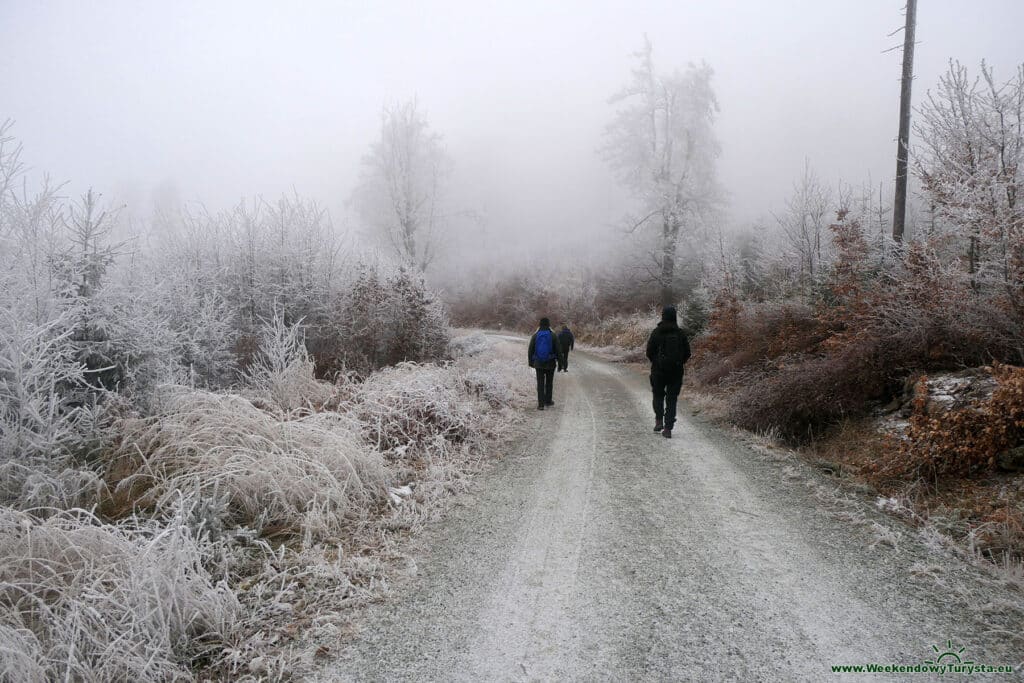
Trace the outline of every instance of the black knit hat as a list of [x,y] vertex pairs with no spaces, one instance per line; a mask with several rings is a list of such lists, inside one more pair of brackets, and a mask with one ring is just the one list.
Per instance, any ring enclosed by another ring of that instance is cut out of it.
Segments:
[[662,321],[665,322],[677,323],[677,312],[675,306],[670,305],[665,307],[662,312]]
[[540,327],[542,328],[546,328],[550,327],[550,322],[549,318],[545,317],[544,317],[540,319]]

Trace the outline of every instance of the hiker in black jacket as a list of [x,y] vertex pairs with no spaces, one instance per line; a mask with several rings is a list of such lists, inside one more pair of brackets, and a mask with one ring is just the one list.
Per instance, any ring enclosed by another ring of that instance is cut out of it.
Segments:
[[671,438],[676,416],[677,399],[682,385],[684,366],[690,355],[689,343],[685,334],[678,326],[675,306],[666,306],[662,313],[662,319],[650,336],[647,345],[646,356],[652,362],[650,380],[653,393],[653,407],[655,415],[655,432],[661,432],[665,438]]
[[531,337],[528,349],[528,358],[530,367],[535,368],[537,378],[538,410],[543,410],[548,406],[554,406],[552,398],[553,388],[553,377],[556,369],[562,362],[562,353],[557,336],[550,328],[550,320],[545,317],[540,320],[539,328]]
[[569,351],[574,348],[574,336],[564,322],[562,328],[558,334],[559,344],[562,354],[560,358],[560,363],[558,369],[563,372],[567,372],[568,359]]

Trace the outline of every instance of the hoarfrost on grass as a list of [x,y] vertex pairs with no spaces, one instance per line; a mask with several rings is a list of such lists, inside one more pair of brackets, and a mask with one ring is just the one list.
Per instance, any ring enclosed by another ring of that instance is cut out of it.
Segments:
[[341,415],[326,412],[286,420],[259,409],[242,396],[166,386],[159,402],[162,409],[150,419],[126,421],[122,426],[122,446],[114,465],[135,472],[115,483],[117,492],[128,493],[140,487],[145,492],[133,504],[163,509],[173,506],[177,491],[197,490],[204,498],[228,497],[229,524],[247,526],[261,533],[299,532],[318,539],[340,532],[346,522],[362,520],[375,502],[380,502],[389,479],[380,454],[366,447],[353,432],[351,422]]
[[477,331],[464,335],[453,338],[450,343],[450,350],[453,356],[457,358],[462,357],[472,357],[477,356],[491,348],[492,344],[485,334]]
[[165,525],[136,519],[117,525],[105,524],[84,510],[59,511],[43,519],[4,507],[0,512],[0,629],[6,637],[0,655],[4,672],[17,671],[21,680],[192,680],[191,667],[201,659],[214,655],[231,637],[239,603],[227,585],[216,581],[204,567],[210,553],[209,540],[194,535],[178,516]]

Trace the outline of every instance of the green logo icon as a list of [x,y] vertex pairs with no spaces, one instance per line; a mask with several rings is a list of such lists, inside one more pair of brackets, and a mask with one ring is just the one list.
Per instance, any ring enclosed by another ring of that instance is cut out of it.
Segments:
[[931,647],[938,656],[933,660],[925,660],[925,664],[935,665],[948,664],[954,664],[973,665],[975,662],[968,660],[963,660],[960,655],[965,651],[965,647],[961,646],[960,648],[955,650],[951,640],[947,640],[946,648],[943,652],[936,644]]

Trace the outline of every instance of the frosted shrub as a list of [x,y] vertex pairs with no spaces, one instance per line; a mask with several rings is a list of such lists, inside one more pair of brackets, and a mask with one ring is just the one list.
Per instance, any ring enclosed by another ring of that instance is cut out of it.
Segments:
[[380,455],[365,446],[358,437],[358,426],[338,413],[327,412],[286,420],[259,409],[242,396],[211,393],[169,386],[161,399],[159,412],[149,419],[125,421],[121,426],[123,435],[118,454],[112,461],[111,473],[130,472],[114,481],[118,505],[153,506],[163,510],[173,508],[178,491],[198,491],[204,498],[226,497],[230,525],[247,526],[265,535],[287,533],[319,538],[339,533],[347,523],[365,519],[374,503],[382,501],[389,480]]
[[205,388],[229,386],[237,377],[237,365],[233,350],[238,334],[237,312],[229,306],[223,290],[211,276],[198,270],[192,262],[177,253],[161,258],[143,255],[133,260],[133,271],[126,274],[130,280],[135,308],[144,311],[145,315],[135,315],[135,327],[143,327],[146,319],[153,321],[142,337],[146,339],[146,348],[161,354],[163,361],[174,366],[180,382]]
[[[78,201],[66,206],[66,219],[62,221],[65,233],[62,247],[54,255],[49,274],[53,281],[51,294],[58,300],[67,301],[74,311],[72,340],[77,359],[85,368],[85,386],[79,387],[82,401],[90,401],[106,392],[132,392],[138,379],[143,379],[141,390],[145,391],[146,361],[165,368],[171,365],[166,352],[169,347],[166,326],[150,315],[149,307],[134,305],[136,297],[129,287],[111,289],[113,282],[112,276],[121,246],[110,243],[116,212],[101,209],[98,195],[90,190]],[[155,371],[157,375],[165,374],[161,368]]]
[[454,338],[450,341],[450,352],[455,357],[473,357],[478,355],[489,349],[491,345],[485,334],[478,332],[474,332],[469,334]]
[[470,369],[465,373],[464,382],[468,393],[486,401],[492,408],[507,407],[511,406],[515,397],[513,390],[507,378],[507,368],[482,367]]
[[580,328],[576,333],[587,343],[597,347],[614,346],[631,350],[642,349],[645,345],[650,332],[654,325],[660,318],[660,312],[651,311],[647,313],[636,313],[629,315],[613,316],[602,320],[593,326]]
[[616,315],[601,319],[589,325],[580,325],[575,330],[577,343],[585,343],[592,347],[593,351],[625,361],[635,362],[644,360],[644,352],[648,337],[655,324],[660,318],[660,312],[652,309],[649,313],[637,312],[627,315]]
[[302,329],[299,325],[286,325],[282,317],[276,314],[271,321],[265,321],[261,334],[261,340],[259,352],[244,374],[244,379],[257,393],[267,398],[281,410],[289,411],[301,408],[308,408],[326,401],[330,395],[329,387],[316,381],[314,377],[314,362],[306,350]]
[[392,364],[403,361],[427,362],[445,359],[450,340],[450,334],[447,316],[443,308],[428,288],[422,275],[400,266],[385,282],[385,290],[388,295],[385,305],[387,325],[384,331],[388,346],[387,363]]
[[392,269],[379,263],[363,262],[356,266],[344,286],[341,301],[328,318],[319,322],[311,338],[310,348],[314,350],[318,367],[331,373],[354,371],[364,377],[377,368],[404,362],[430,362],[444,359],[447,355],[450,338],[448,320],[442,305],[428,288],[422,277],[403,268]]
[[82,509],[61,513],[41,521],[25,513],[3,508],[0,512],[0,660],[4,679],[33,681],[74,680],[112,681],[116,680],[155,681],[192,680],[191,667],[220,648],[230,632],[239,604],[224,585],[216,585],[202,565],[209,548],[173,518],[167,527],[150,522],[117,526],[103,525]]
[[[188,375],[178,352],[178,336],[170,325],[169,317],[152,305],[145,283],[121,282],[108,284],[87,303],[89,314],[87,341],[78,342],[80,354],[89,355],[91,368],[106,368],[102,373],[88,372],[85,377],[92,384],[101,386],[104,390],[143,400],[152,389],[162,384],[184,381]],[[102,400],[111,398],[107,393]],[[76,338],[82,337],[77,331]]]
[[460,443],[472,434],[476,417],[471,407],[466,404],[464,388],[450,366],[422,365],[411,363],[402,363],[395,367],[380,370],[355,387],[353,413],[363,423],[369,441],[381,451],[407,455],[424,454],[432,448],[443,452],[445,443]]
[[16,312],[0,309],[0,418],[3,428],[0,432],[0,452],[8,456],[16,454],[48,454],[66,450],[75,439],[76,414],[63,401],[59,388],[81,382],[82,368],[73,359],[74,351],[69,342],[70,331],[64,328],[64,317],[41,325],[22,320]]
[[218,292],[192,292],[182,293],[182,313],[171,318],[175,329],[177,346],[175,354],[185,370],[190,384],[216,388],[228,386],[235,374],[236,364],[231,349],[235,342],[237,333],[232,326],[232,316],[225,302]]
[[520,346],[491,340],[484,337],[489,346],[488,353],[459,358],[453,366],[459,370],[465,392],[477,399],[482,405],[477,406],[477,411],[488,415],[487,420],[480,420],[490,436],[498,435],[490,429],[509,420],[498,416],[515,407],[517,400],[532,396],[535,389],[531,372],[524,372]]
[[94,415],[84,407],[71,405],[65,388],[82,384],[83,367],[74,360],[75,351],[70,341],[71,331],[67,325],[73,313],[67,312],[48,322],[33,323],[23,311],[0,308],[0,504],[28,507],[43,506],[71,506],[83,501],[83,497],[99,488],[98,477],[86,467],[75,462],[75,454],[82,444],[83,424],[88,424]]

